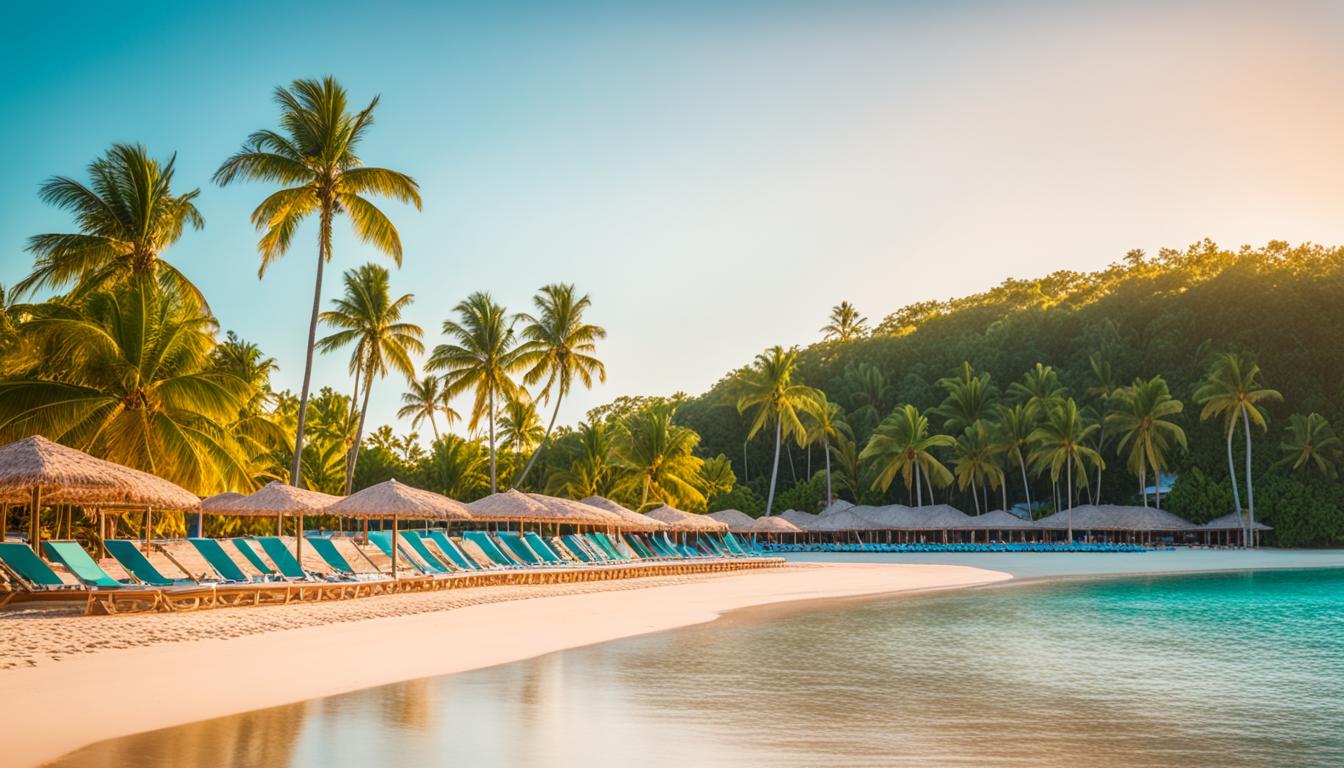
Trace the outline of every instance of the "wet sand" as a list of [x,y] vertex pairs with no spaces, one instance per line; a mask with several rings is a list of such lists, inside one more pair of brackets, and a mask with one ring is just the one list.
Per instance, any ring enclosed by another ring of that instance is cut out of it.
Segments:
[[477,669],[604,641],[711,621],[729,610],[790,602],[971,586],[1010,579],[1008,574],[961,565],[794,565],[766,571],[530,587],[493,587],[447,592],[388,596],[354,601],[216,610],[198,613],[98,617],[13,615],[0,622],[0,717],[6,724],[6,765],[38,765],[98,740],[412,679]]

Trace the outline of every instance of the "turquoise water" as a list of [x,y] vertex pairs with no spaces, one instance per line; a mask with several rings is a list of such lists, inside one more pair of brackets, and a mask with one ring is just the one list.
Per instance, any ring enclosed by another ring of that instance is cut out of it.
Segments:
[[524,662],[453,676],[415,681],[106,742],[68,756],[60,766],[292,766],[296,768],[445,765],[504,766],[846,766],[1344,766],[1344,569],[1315,569],[1040,582],[948,593],[746,611],[713,623],[558,653]]

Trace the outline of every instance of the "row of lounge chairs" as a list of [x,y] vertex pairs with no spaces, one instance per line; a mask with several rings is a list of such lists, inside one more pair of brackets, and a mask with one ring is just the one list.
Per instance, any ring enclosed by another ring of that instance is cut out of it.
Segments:
[[[97,602],[106,612],[116,612],[117,606],[139,609],[174,609],[209,604],[268,601],[280,594],[287,603],[297,589],[301,597],[305,587],[347,596],[397,590],[376,587],[400,583],[357,546],[338,548],[336,538],[306,535],[305,540],[328,570],[305,569],[284,540],[274,535],[225,539],[191,538],[186,541],[209,569],[196,575],[161,544],[157,549],[188,578],[166,576],[132,540],[105,540],[106,550],[128,577],[116,579],[76,541],[43,541],[44,560],[24,542],[0,542],[0,572],[9,589],[0,593],[0,608],[18,598],[87,599],[86,611]],[[515,569],[598,568],[649,561],[662,562],[758,556],[761,552],[726,533],[722,538],[698,534],[679,544],[664,534],[575,534],[547,539],[533,531],[467,531],[457,540],[441,530],[401,530],[394,544],[392,531],[371,531],[368,542],[390,559],[396,546],[396,561],[403,566],[402,574],[426,578]],[[46,561],[61,565],[78,584],[67,583]],[[356,568],[347,553],[357,554],[370,568]]]
[[1147,552],[1153,548],[1134,544],[1126,544],[1091,542],[1053,543],[910,543],[891,544],[877,543],[836,543],[814,542],[810,543],[770,543],[761,545],[762,551],[774,553],[803,552],[864,553],[967,553],[992,552]]

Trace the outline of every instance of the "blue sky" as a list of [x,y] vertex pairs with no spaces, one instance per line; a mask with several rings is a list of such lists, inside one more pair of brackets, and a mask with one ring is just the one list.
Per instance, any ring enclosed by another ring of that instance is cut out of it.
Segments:
[[[1103,266],[1131,248],[1179,247],[1206,236],[1230,245],[1271,240],[1344,242],[1344,46],[1344,17],[1327,4],[1295,3],[1291,12],[1236,3],[862,3],[581,4],[293,3],[32,5],[9,10],[0,71],[6,107],[0,137],[11,149],[0,184],[0,280],[9,285],[27,273],[26,237],[70,228],[67,217],[37,201],[36,187],[51,174],[76,175],[113,141],[140,141],[161,157],[177,151],[179,188],[201,187],[206,229],[189,233],[166,255],[204,289],[224,327],[261,344],[283,367],[277,384],[298,388],[315,256],[313,229],[260,281],[249,213],[269,189],[262,185],[211,186],[208,176],[251,130],[275,124],[271,89],[294,78],[335,74],[361,103],[381,93],[377,124],[361,153],[367,162],[406,171],[422,182],[424,212],[388,203],[407,250],[393,289],[417,295],[410,319],[425,327],[431,348],[452,306],[472,290],[486,290],[511,309],[523,309],[537,286],[570,281],[594,296],[593,320],[607,326],[608,383],[562,408],[564,423],[621,394],[697,393],[768,345],[814,341],[830,306],[846,298],[875,320],[906,303],[982,290],[1008,277]],[[340,271],[382,258],[340,230],[324,294],[338,291]],[[387,378],[373,390],[372,425],[392,421],[403,383]],[[319,358],[314,383],[349,389],[344,356]]]

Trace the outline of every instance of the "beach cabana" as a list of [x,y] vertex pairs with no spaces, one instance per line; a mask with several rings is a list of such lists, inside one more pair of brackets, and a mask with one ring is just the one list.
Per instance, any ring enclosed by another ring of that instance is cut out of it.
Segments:
[[804,531],[809,530],[812,523],[820,516],[814,514],[793,509],[789,509],[775,516],[788,521]]
[[549,523],[554,522],[557,513],[529,495],[513,489],[495,493],[468,503],[466,507],[473,518],[480,521]]
[[841,499],[835,499],[820,513],[821,517],[854,508],[856,505],[848,501]]
[[[756,519],[736,509],[729,509],[709,513],[709,517],[724,523],[728,526],[728,530],[733,533],[749,533]],[[796,531],[798,527],[791,525]]]
[[[1025,540],[1028,531],[1041,531],[1041,527],[1036,522],[1024,519],[1004,510],[995,510],[976,516],[969,516],[967,521],[961,525],[961,530],[980,531],[985,531],[987,536],[990,531],[1009,532],[1020,532]],[[971,540],[974,541],[974,533]]]
[[673,530],[681,532],[692,532],[721,533],[729,530],[728,525],[707,515],[686,512],[667,505],[663,505],[647,513],[646,517],[664,523]]
[[580,500],[581,503],[607,511],[621,518],[627,530],[647,532],[666,530],[668,526],[660,521],[654,520],[631,510],[616,502],[598,495],[592,495]]
[[[1232,533],[1238,533],[1241,539],[1245,539],[1247,528],[1253,527],[1253,535],[1258,540],[1260,532],[1272,530],[1270,526],[1258,521],[1253,526],[1249,524],[1249,514],[1232,512],[1202,524],[1199,528],[1206,532],[1206,544],[1210,535],[1222,532],[1225,544],[1230,544],[1232,539]],[[1247,542],[1243,541],[1243,545]]]
[[799,527],[778,516],[770,516],[753,519],[752,523],[744,533],[748,534],[754,537],[759,536],[771,537],[776,535],[789,534],[796,536],[803,532]]
[[855,538],[859,541],[859,532],[877,530],[876,525],[870,520],[858,513],[857,508],[839,511],[829,515],[819,516],[808,526],[807,530],[811,532],[832,534],[847,533],[853,533]]
[[1036,521],[1038,528],[1052,530],[1068,530],[1070,540],[1074,531],[1120,533],[1135,537],[1143,536],[1150,537],[1155,533],[1182,533],[1200,530],[1199,526],[1164,510],[1154,507],[1111,505],[1080,505],[1068,510],[1063,510]]
[[[56,443],[39,435],[12,442],[0,448],[0,501],[6,505],[6,517],[9,504],[26,504],[30,510],[29,542],[35,552],[41,553],[40,510],[43,504],[70,505],[98,511],[99,541],[103,538],[103,511],[108,510],[143,510],[146,515],[145,537],[147,542],[153,509],[187,511],[196,509],[201,501],[197,496],[175,484],[157,476],[97,458],[76,449]],[[0,519],[0,541],[7,526]]]
[[305,515],[321,514],[338,501],[340,497],[315,491],[304,489],[277,480],[248,495],[216,502],[217,497],[211,497],[207,513],[238,517],[275,517],[277,537],[283,535],[283,518],[287,515],[297,515],[296,546],[296,556],[301,559],[303,540],[303,519]]
[[574,500],[534,493],[529,493],[525,495],[538,503],[553,516],[552,522],[557,524],[580,525],[589,525],[610,528],[621,528],[624,520],[618,515],[610,511]]
[[473,517],[467,506],[439,494],[406,485],[391,479],[352,494],[326,508],[326,513],[340,516],[363,518],[393,518],[391,555],[393,579],[397,577],[398,561],[399,520],[403,518],[443,521],[467,520]]

